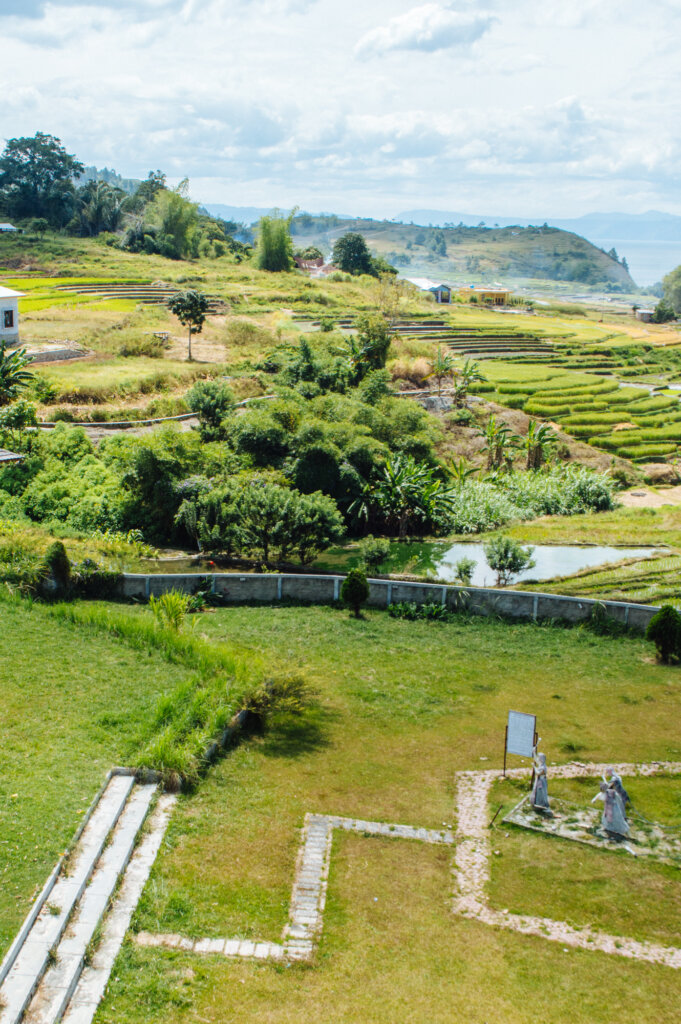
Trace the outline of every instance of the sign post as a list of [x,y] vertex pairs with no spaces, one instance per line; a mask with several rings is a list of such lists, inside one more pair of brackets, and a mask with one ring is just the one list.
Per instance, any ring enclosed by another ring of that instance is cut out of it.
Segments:
[[504,754],[504,763],[503,776],[506,777],[506,759],[507,753],[525,757],[532,757],[537,740],[536,721],[536,716],[514,711],[509,711],[505,733]]

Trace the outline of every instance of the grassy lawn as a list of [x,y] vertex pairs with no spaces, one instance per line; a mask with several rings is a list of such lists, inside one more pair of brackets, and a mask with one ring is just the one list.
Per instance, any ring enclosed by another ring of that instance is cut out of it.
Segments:
[[[239,747],[212,771],[195,795],[182,797],[135,921],[135,927],[190,935],[277,939],[286,920],[300,827],[307,810],[434,827],[452,823],[454,771],[499,764],[508,707],[535,711],[550,760],[640,760],[681,757],[681,744],[674,726],[681,702],[678,670],[657,666],[643,640],[598,638],[587,632],[476,619],[447,625],[395,620],[375,611],[358,623],[337,607],[237,607],[202,616],[195,628],[210,638],[234,641],[241,654],[256,653],[276,668],[303,669],[319,693],[317,705],[301,720],[276,722],[270,732]],[[247,964],[125,947],[97,1023],[169,1022],[330,1020],[348,1022],[495,1021],[528,1022],[540,1016],[556,1024],[609,1024],[636,1000],[636,1021],[671,1023],[681,1013],[681,975],[673,971],[588,952],[564,952],[559,945],[495,930],[452,916],[450,853],[408,842],[336,834],[323,938],[314,968]],[[526,912],[553,912],[569,919],[675,943],[681,886],[674,872],[646,864],[640,877],[618,857],[556,844],[555,854],[533,836],[513,832],[495,869],[492,898],[505,906],[526,899]],[[679,786],[652,780],[636,799],[666,820],[677,820]],[[527,879],[539,853],[544,861],[540,879]],[[590,883],[570,885],[582,871]],[[663,914],[656,910],[661,896],[669,903]],[[605,893],[594,908],[590,895]]]
[[183,667],[170,664],[153,651],[137,652],[107,636],[88,634],[51,619],[43,608],[0,601],[0,959],[11,941],[29,907],[73,833],[110,767],[130,762],[160,695],[189,676]]

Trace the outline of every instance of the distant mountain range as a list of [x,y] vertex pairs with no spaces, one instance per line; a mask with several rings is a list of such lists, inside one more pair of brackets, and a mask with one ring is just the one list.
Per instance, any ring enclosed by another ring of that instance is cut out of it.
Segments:
[[614,213],[590,213],[577,218],[538,217],[533,219],[500,217],[488,215],[472,215],[459,212],[424,209],[402,211],[394,220],[402,222],[438,226],[462,223],[467,226],[478,226],[483,222],[488,227],[523,226],[545,224],[575,233],[592,240],[605,238],[615,241],[664,241],[681,242],[681,216],[655,211],[640,214]]

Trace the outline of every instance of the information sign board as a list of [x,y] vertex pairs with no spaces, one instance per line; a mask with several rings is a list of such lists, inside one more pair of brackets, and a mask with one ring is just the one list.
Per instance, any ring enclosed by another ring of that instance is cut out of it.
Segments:
[[506,752],[525,757],[532,757],[536,733],[536,716],[509,710],[506,740]]

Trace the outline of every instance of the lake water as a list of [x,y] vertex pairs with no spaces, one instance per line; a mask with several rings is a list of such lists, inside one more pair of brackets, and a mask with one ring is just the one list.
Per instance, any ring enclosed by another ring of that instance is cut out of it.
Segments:
[[597,238],[588,238],[596,245],[608,251],[614,247],[620,258],[626,257],[630,272],[637,285],[644,287],[660,282],[662,277],[681,264],[681,241],[630,240]]

